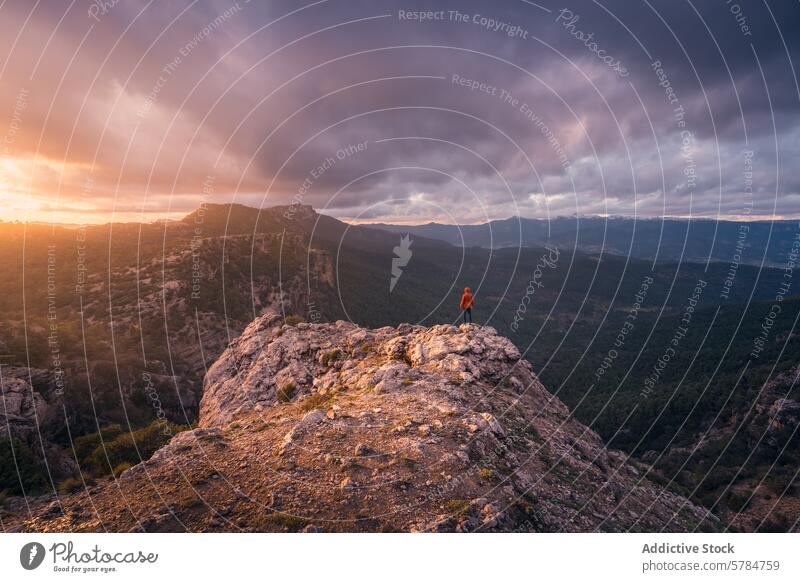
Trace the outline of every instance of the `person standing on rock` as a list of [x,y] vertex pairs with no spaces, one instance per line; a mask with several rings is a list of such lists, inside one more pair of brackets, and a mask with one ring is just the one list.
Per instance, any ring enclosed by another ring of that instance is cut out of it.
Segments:
[[474,305],[474,298],[471,291],[470,287],[465,287],[464,292],[461,298],[460,307],[463,311],[464,323],[465,325],[467,322],[467,316],[469,316],[469,323],[473,323],[472,322],[471,310]]

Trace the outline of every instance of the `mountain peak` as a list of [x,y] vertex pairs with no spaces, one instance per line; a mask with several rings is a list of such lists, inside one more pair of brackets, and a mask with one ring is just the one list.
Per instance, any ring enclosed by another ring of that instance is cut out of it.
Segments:
[[283,230],[301,230],[318,217],[312,206],[298,203],[293,204],[259,208],[252,207],[236,203],[205,203],[183,218],[181,222],[191,226],[205,235],[228,235],[249,234],[269,232],[279,232]]
[[[531,372],[529,363],[520,359],[520,355],[513,343],[490,327],[440,325],[428,327],[407,324],[371,330],[343,321],[327,324],[300,323],[294,326],[284,326],[278,314],[270,313],[260,317],[250,324],[209,370],[206,376],[200,415],[200,427],[222,427],[242,412],[274,405],[281,399],[296,403],[310,397],[328,396],[332,399],[350,389],[370,391],[379,394],[392,394],[400,387],[419,383],[428,387],[430,400],[439,392],[456,393],[460,385],[477,381],[488,382],[493,378],[507,386],[522,386],[515,374],[522,374],[529,383],[538,384]],[[290,384],[292,388],[291,398],[281,395]]]

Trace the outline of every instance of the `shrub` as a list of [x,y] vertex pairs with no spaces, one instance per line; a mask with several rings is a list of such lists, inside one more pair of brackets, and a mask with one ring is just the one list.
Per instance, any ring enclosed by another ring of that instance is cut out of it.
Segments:
[[469,508],[470,504],[469,500],[459,499],[451,499],[446,502],[445,506],[448,512],[453,518],[457,518],[462,516],[466,514]]
[[112,440],[123,432],[123,427],[118,424],[114,424],[101,428],[99,432],[89,434],[78,437],[74,439],[73,444],[74,452],[78,459],[82,459],[90,455],[102,442]]
[[[108,475],[124,464],[131,466],[150,458],[154,452],[163,446],[176,434],[188,428],[187,426],[177,425],[157,419],[145,427],[131,432],[121,432],[109,440],[104,437],[103,442],[99,442],[99,435],[87,435],[86,443],[93,442],[98,443],[91,451],[79,457],[79,464],[83,470],[94,476]],[[117,427],[106,427],[112,429],[106,434],[113,434]],[[96,436],[98,441],[93,441]]]
[[327,402],[332,399],[327,395],[320,394],[319,392],[315,392],[307,398],[303,400],[300,406],[301,410],[305,411],[309,411],[321,408],[323,408]]
[[794,472],[781,467],[777,467],[764,478],[764,482],[767,488],[773,492],[780,495],[787,493],[791,494],[795,485]]
[[343,354],[339,349],[335,349],[324,354],[322,358],[322,365],[326,367],[330,365],[330,363],[343,358]]
[[182,509],[191,509],[196,508],[202,506],[206,506],[206,504],[203,500],[198,497],[191,497],[181,504]]
[[309,520],[306,518],[280,513],[272,513],[266,517],[266,521],[275,525],[285,527],[290,531],[293,532],[297,531],[308,524]]
[[541,442],[544,440],[539,433],[537,429],[533,423],[529,423],[524,429],[526,434],[532,439],[536,442]]
[[114,467],[113,472],[114,477],[118,477],[125,471],[133,466],[130,462],[123,462]]
[[306,320],[302,317],[298,315],[290,315],[285,318],[285,323],[290,326],[294,326],[300,323],[306,323]]
[[280,402],[285,403],[290,402],[296,391],[296,387],[294,383],[290,381],[285,385],[277,390],[277,398]]
[[746,495],[739,495],[734,493],[730,493],[728,497],[727,504],[729,508],[733,511],[740,512],[746,510],[749,505],[751,500],[750,496]]
[[0,440],[0,491],[4,491],[10,494],[28,494],[42,491],[45,487],[47,482],[41,465],[27,445],[17,439],[7,440]]
[[84,483],[80,478],[74,477],[68,477],[59,483],[58,488],[59,492],[63,494],[68,494],[73,493],[80,490],[84,488]]
[[763,533],[786,533],[790,531],[790,522],[787,516],[781,513],[777,513],[769,517],[771,518],[760,526],[757,531]]
[[483,479],[488,480],[492,479],[494,476],[494,471],[487,467],[483,467],[485,468],[481,468],[478,472],[479,477]]

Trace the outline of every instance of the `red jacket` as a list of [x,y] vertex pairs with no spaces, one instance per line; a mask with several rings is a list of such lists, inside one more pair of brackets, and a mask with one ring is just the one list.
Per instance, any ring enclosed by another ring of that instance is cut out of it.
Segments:
[[474,305],[474,298],[469,287],[466,287],[460,301],[460,308],[463,309],[472,308]]

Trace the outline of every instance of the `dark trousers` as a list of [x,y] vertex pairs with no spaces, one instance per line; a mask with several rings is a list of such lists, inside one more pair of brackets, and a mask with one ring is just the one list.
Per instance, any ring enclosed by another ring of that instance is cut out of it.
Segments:
[[467,316],[469,316],[469,323],[472,323],[471,308],[467,308],[463,311],[464,323],[465,325],[467,322]]

